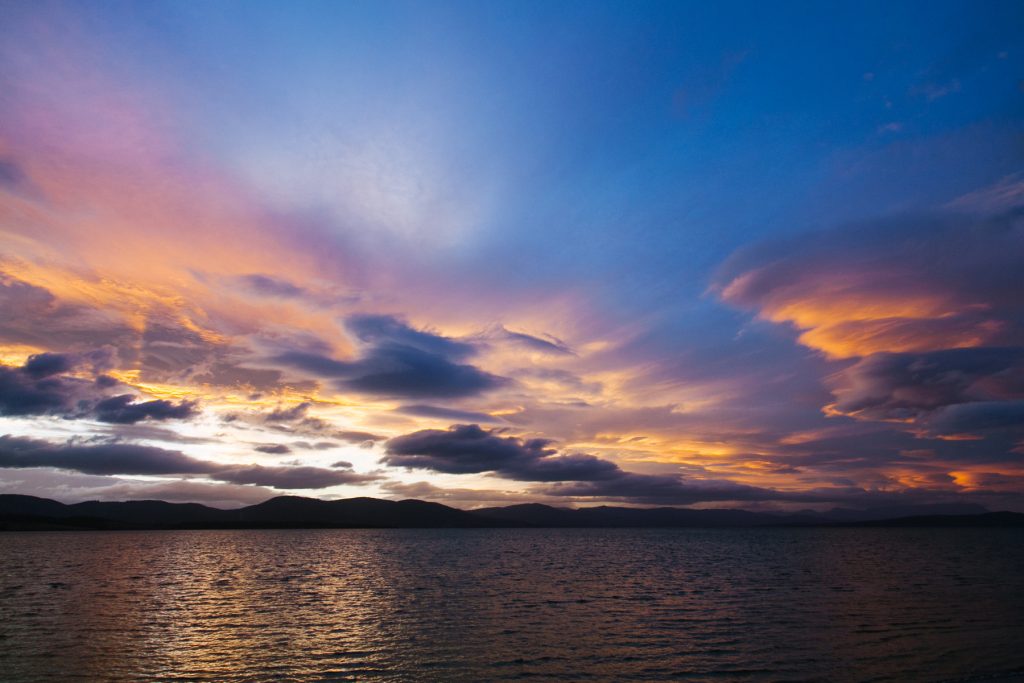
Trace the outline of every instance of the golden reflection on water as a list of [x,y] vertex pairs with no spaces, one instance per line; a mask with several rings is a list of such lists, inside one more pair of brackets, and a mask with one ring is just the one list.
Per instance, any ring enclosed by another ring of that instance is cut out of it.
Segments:
[[567,680],[864,680],[933,680],[1024,669],[1024,657],[1013,643],[1024,599],[1024,536],[1016,530],[765,529],[759,530],[345,530],[58,533],[0,534],[0,676],[3,680],[220,681],[319,680],[498,680],[528,676]]

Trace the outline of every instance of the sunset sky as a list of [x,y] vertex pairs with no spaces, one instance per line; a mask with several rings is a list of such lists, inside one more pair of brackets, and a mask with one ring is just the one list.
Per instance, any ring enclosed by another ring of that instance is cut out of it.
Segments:
[[631,504],[797,509],[960,502],[1024,511],[1024,6],[1020,2],[680,3],[516,2],[1,2],[0,22],[0,436],[0,493],[26,493],[66,501],[153,498],[231,507],[280,496],[419,498],[464,507],[534,501],[557,505]]

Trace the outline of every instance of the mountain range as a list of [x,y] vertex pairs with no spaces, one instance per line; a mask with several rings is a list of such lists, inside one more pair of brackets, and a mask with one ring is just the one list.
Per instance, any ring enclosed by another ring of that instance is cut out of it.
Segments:
[[965,504],[903,506],[869,510],[835,509],[825,512],[772,513],[730,509],[590,507],[574,509],[531,504],[463,510],[436,503],[414,500],[393,501],[363,497],[331,501],[284,495],[250,506],[226,510],[193,503],[174,503],[152,500],[116,502],[91,501],[71,504],[26,495],[0,494],[0,530],[283,528],[500,528],[504,527],[629,528],[809,526],[1024,526],[1024,514],[1009,512],[990,512],[981,506]]

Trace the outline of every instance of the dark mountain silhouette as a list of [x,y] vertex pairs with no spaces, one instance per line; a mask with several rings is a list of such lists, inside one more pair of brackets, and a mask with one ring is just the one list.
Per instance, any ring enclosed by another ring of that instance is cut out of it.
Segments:
[[280,496],[258,504],[236,510],[234,520],[241,524],[284,526],[402,527],[418,528],[441,527],[482,527],[509,526],[509,524],[477,516],[471,513],[435,503],[416,500],[391,501],[364,497],[332,501],[292,496]]
[[153,501],[103,502],[93,501],[67,505],[55,501],[23,495],[0,495],[0,529],[112,528],[135,529],[174,528],[238,528],[311,527],[418,528],[491,527],[512,526],[509,522],[491,519],[435,503],[414,500],[394,501],[366,498],[357,498],[333,501],[291,496],[276,497],[259,504],[232,510],[223,510],[192,503],[182,504]]
[[387,528],[604,527],[736,527],[803,526],[1024,526],[1024,514],[1007,512],[991,513],[978,506],[927,506],[894,508],[890,511],[905,513],[886,516],[885,511],[834,510],[827,512],[768,513],[722,509],[589,507],[574,509],[528,504],[465,511],[430,502],[415,500],[392,501],[364,497],[332,501],[292,496],[275,497],[259,504],[226,511],[193,503],[170,503],[162,501],[86,502],[68,505],[56,501],[24,495],[0,495],[0,530],[251,528]]

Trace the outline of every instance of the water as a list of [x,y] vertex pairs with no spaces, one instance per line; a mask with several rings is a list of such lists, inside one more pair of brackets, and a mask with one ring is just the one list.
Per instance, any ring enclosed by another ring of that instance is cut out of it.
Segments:
[[765,529],[757,530],[326,530],[0,533],[0,680],[175,681],[488,681],[492,680],[871,681],[1019,680],[1024,680],[1024,532],[1019,530],[853,529]]

